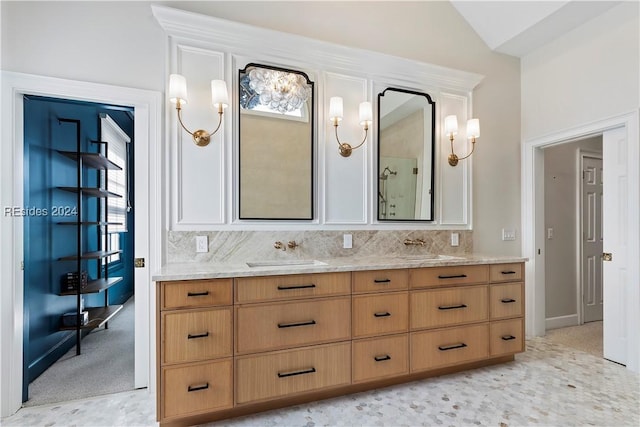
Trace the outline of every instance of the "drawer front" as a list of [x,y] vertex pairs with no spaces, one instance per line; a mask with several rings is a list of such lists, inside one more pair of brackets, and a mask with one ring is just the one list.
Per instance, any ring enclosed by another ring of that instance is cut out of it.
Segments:
[[410,304],[411,321],[410,325],[411,329],[416,329],[458,325],[473,322],[488,320],[488,289],[487,285],[453,288],[438,290],[411,291]]
[[162,334],[161,351],[163,363],[177,363],[204,360],[217,357],[232,356],[232,308],[227,308],[192,311],[175,311],[162,313]]
[[408,270],[404,269],[400,269],[396,270],[361,271],[353,272],[353,293],[366,292],[375,292],[399,290],[403,290],[408,288]]
[[351,297],[342,297],[311,301],[298,301],[294,302],[236,307],[236,351],[240,354],[276,349],[350,339],[351,335]]
[[487,283],[489,278],[489,265],[463,265],[459,266],[436,267],[412,269],[409,272],[409,278],[410,288],[436,287],[454,285],[483,283]]
[[162,389],[161,394],[163,398],[160,403],[161,407],[161,418],[169,418],[179,416],[184,416],[217,410],[227,409],[233,407],[233,378],[232,359],[225,359],[203,364],[163,368],[161,373]]
[[214,279],[210,280],[194,280],[182,281],[162,282],[161,309],[190,308],[213,306],[228,305],[232,305],[232,279]]
[[351,380],[351,344],[347,342],[310,348],[283,351],[254,356],[238,358],[236,362],[236,403],[240,404],[268,399],[340,385],[348,385]]
[[486,358],[489,354],[489,324],[482,324],[441,330],[417,332],[411,334],[411,357],[411,372],[433,369]]
[[524,283],[510,283],[508,284],[495,284],[490,286],[490,315],[492,319],[496,319],[522,316],[524,312]]
[[352,304],[352,329],[354,338],[385,334],[407,332],[408,328],[408,292],[397,293],[354,296]]
[[408,344],[408,335],[404,334],[380,338],[353,341],[353,354],[352,358],[353,362],[352,370],[354,383],[374,380],[392,376],[409,374]]
[[349,295],[351,287],[351,273],[346,272],[342,273],[311,274],[297,275],[275,276],[235,278],[236,290],[235,300],[238,304],[257,302],[326,296]]
[[492,356],[511,354],[525,351],[524,350],[524,324],[523,319],[515,319],[506,321],[492,322],[490,328],[490,350]]
[[490,281],[493,282],[520,281],[522,281],[523,275],[523,263],[511,263],[509,264],[496,264],[490,266]]

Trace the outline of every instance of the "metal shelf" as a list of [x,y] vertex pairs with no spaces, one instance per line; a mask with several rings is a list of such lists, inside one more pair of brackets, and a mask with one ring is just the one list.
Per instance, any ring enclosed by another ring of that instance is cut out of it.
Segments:
[[[80,294],[85,294],[98,293],[109,288],[114,285],[122,281],[124,279],[121,277],[115,277],[106,279],[104,278],[93,280],[88,282],[86,287],[81,288]],[[77,290],[72,290],[68,291],[60,292],[60,295],[67,296],[73,296],[77,295]]]
[[[110,305],[110,306],[90,308],[87,308],[89,319],[87,324],[80,326],[80,329],[93,329],[102,326],[106,323],[122,309],[124,305]],[[78,328],[75,326],[61,326],[59,330],[75,330]]]
[[58,150],[58,152],[66,157],[71,159],[75,161],[82,160],[84,166],[96,169],[122,170],[122,168],[107,158],[103,155],[99,153],[90,153],[84,152],[78,153],[74,151],[66,151]]

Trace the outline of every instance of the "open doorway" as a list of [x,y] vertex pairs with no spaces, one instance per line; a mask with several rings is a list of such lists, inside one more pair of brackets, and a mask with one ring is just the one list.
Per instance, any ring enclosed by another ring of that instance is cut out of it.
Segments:
[[[134,321],[133,232],[134,225],[132,176],[134,163],[132,138],[134,131],[133,108],[102,104],[26,95],[24,99],[24,204],[32,214],[24,215],[24,269],[23,400],[27,406],[70,400],[134,388]],[[68,314],[77,313],[81,320],[69,325]],[[68,279],[75,270],[75,280]]]

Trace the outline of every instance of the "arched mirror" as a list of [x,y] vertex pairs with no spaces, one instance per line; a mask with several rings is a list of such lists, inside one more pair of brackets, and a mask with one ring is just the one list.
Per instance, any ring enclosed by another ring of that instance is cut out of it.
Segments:
[[386,88],[378,97],[378,221],[433,221],[434,201],[434,165],[435,103],[428,94],[414,91],[392,88]]
[[313,220],[313,151],[314,107],[314,84],[304,72],[251,63],[239,72],[239,218],[265,220]]

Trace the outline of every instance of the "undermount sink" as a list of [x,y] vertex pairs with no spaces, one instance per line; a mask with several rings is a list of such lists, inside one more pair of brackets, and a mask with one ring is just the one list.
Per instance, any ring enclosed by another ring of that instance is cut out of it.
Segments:
[[419,254],[417,255],[413,255],[399,256],[396,258],[408,261],[416,261],[437,260],[448,260],[463,259],[463,257],[454,256],[450,255],[434,254]]
[[268,260],[266,261],[256,261],[246,262],[247,266],[252,267],[274,267],[297,266],[316,266],[327,265],[327,263],[316,260]]

